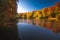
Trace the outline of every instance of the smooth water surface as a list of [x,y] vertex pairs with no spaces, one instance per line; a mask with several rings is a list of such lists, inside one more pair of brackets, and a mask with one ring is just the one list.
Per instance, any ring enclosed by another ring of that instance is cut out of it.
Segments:
[[[17,26],[18,26],[18,34],[19,34],[19,37],[21,40],[60,40],[60,33],[56,33],[52,31],[52,28],[50,29],[47,28],[47,25],[48,25],[47,23],[49,23],[49,25],[51,25],[52,26],[53,24],[50,24],[49,21],[47,22],[47,21],[42,21],[42,20],[40,22],[38,22],[38,20],[37,20],[37,24],[35,19],[35,24],[34,23],[32,24],[33,21],[34,21],[34,20],[29,20],[27,21],[25,20],[23,21],[23,20],[21,20],[17,23]],[[45,28],[43,24],[47,24],[47,25],[45,25],[46,27]],[[38,23],[40,23],[39,25]],[[52,21],[53,22],[53,21]],[[43,24],[42,24],[43,23]],[[41,25],[41,26],[40,26]]]

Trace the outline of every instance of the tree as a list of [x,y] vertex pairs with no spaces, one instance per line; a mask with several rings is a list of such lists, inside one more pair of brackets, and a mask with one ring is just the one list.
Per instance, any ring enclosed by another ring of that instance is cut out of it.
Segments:
[[[14,20],[15,18],[16,13],[17,15],[16,8],[17,10],[16,5],[17,7],[16,2],[16,0],[15,1],[9,0],[0,0],[0,6],[1,4],[0,9],[1,9],[0,12],[0,19],[1,23],[0,21],[0,26],[2,26],[2,24],[6,26],[7,26],[8,23],[12,23],[10,22],[8,22]],[[12,2],[13,6],[9,6],[12,4],[8,2]]]
[[[1,36],[0,40],[18,40],[18,36],[16,35],[19,33],[17,33],[16,20],[15,21],[16,17],[15,17],[17,13],[16,10],[16,5],[17,7],[16,2],[16,0],[0,0],[0,32],[1,30],[0,35]],[[13,6],[12,7],[10,3],[8,2],[12,1],[13,2]],[[10,6],[11,6],[11,7],[10,8]]]

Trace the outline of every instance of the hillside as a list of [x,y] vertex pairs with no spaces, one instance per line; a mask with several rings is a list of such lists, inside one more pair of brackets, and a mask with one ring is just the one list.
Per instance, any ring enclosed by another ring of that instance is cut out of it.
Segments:
[[37,18],[35,17],[42,18],[49,18],[50,16],[54,17],[54,15],[60,16],[60,2],[59,2],[54,5],[47,8],[43,8],[42,10],[37,10],[30,12],[22,13],[18,13],[19,17],[32,18]]

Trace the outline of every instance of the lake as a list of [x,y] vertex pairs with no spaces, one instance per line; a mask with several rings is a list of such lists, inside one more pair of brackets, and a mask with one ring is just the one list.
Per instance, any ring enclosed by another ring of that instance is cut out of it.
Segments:
[[59,26],[60,22],[60,21],[52,21],[43,19],[37,20],[39,19],[35,19],[29,20],[31,19],[27,20],[23,20],[19,19],[18,21],[19,21],[17,24],[18,28],[18,32],[20,40],[60,40],[60,24]]

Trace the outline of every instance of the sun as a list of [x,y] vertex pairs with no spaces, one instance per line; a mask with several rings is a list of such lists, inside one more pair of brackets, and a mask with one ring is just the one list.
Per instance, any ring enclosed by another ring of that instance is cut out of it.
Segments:
[[22,5],[18,4],[17,8],[18,6],[17,11],[17,13],[23,13],[28,11],[26,10],[25,9]]
[[20,8],[18,8],[17,11],[17,13],[22,13],[26,12],[24,9]]
[[18,7],[17,12],[19,13],[23,13],[27,11],[22,8],[23,7]]

